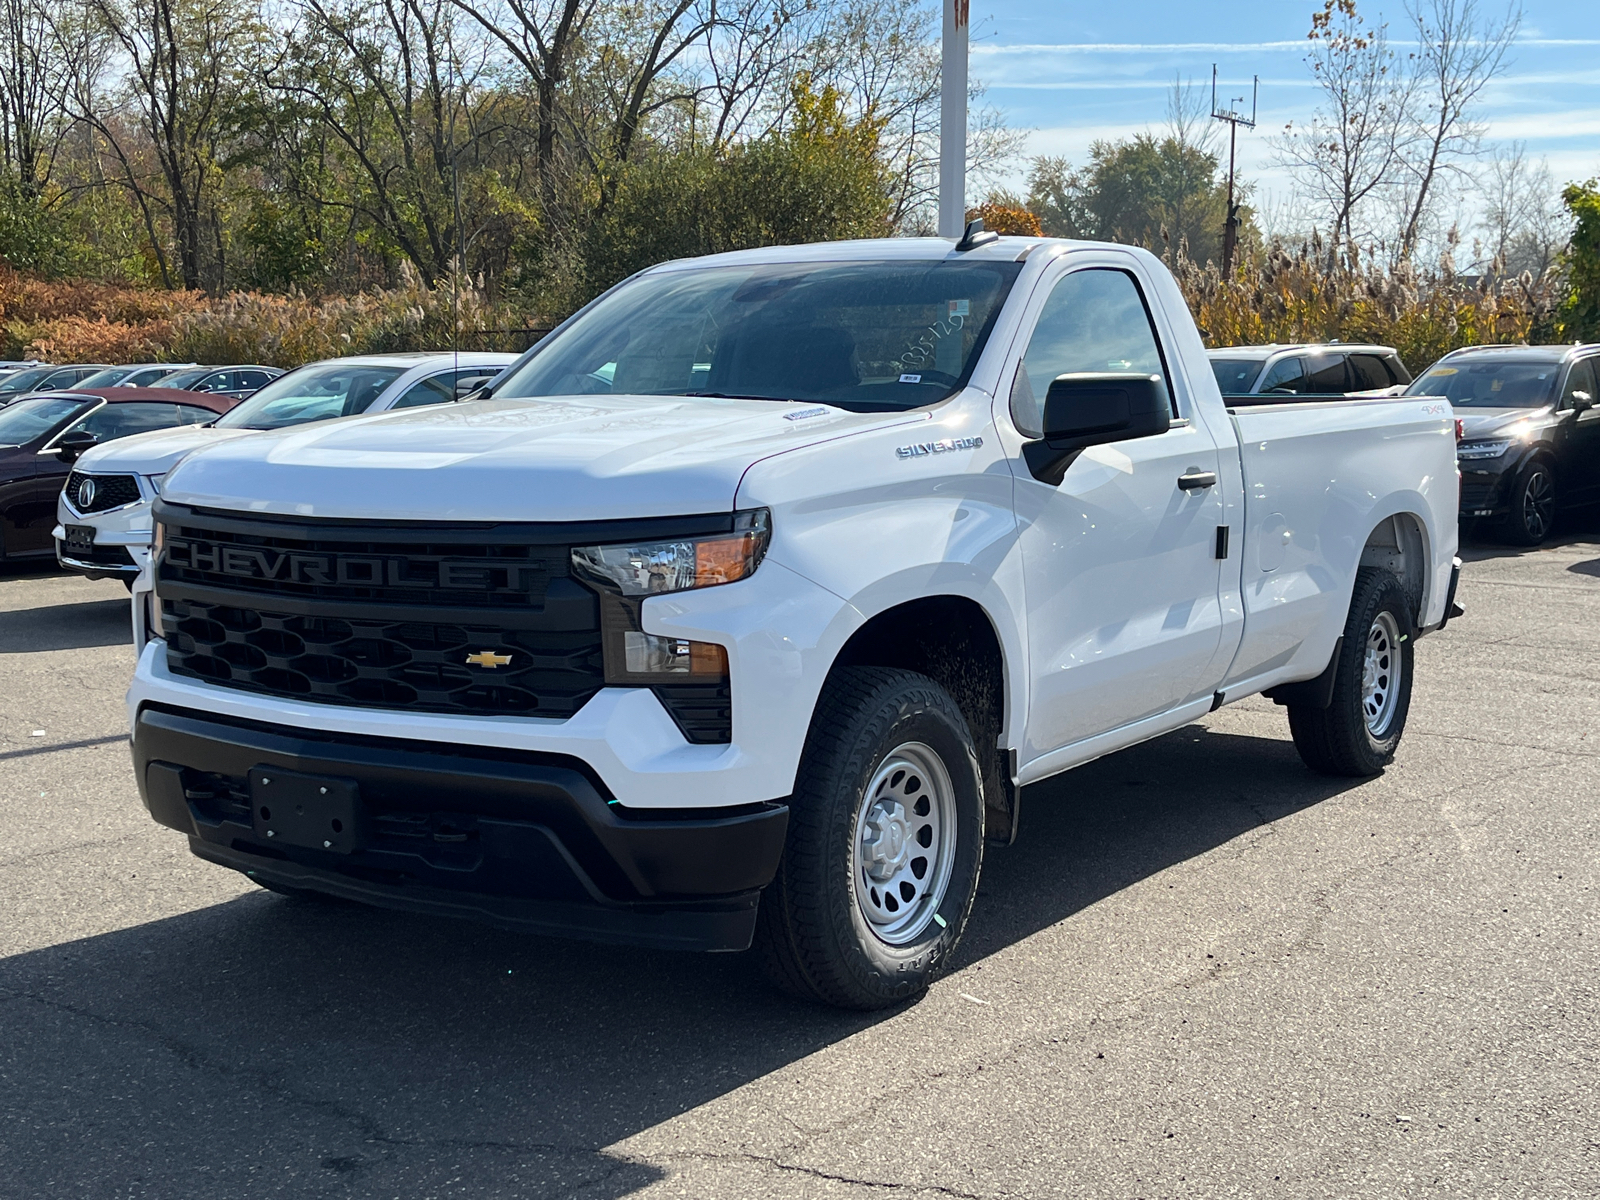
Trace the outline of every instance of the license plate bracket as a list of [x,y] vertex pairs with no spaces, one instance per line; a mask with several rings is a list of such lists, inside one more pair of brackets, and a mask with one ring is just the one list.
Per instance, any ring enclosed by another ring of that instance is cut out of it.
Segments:
[[294,846],[342,854],[350,854],[361,846],[364,821],[357,782],[351,779],[307,774],[260,765],[250,771],[249,780],[253,823],[257,836],[271,844]]
[[93,550],[96,531],[94,527],[78,525],[65,525],[63,544],[69,550],[87,551]]

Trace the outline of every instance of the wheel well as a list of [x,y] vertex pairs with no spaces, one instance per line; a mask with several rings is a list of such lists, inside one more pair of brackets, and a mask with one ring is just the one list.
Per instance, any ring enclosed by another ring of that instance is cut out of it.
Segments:
[[932,678],[950,694],[964,714],[979,752],[986,800],[986,823],[991,839],[1009,843],[1015,833],[1016,807],[1010,767],[998,743],[1005,715],[1004,664],[1000,641],[987,615],[976,602],[962,597],[938,596],[910,601],[877,614],[852,635],[836,659],[834,666],[881,666],[911,670]]
[[1390,571],[1400,580],[1411,602],[1414,620],[1420,623],[1427,582],[1425,542],[1421,524],[1412,513],[1400,513],[1385,519],[1370,534],[1362,550],[1359,565],[1380,567]]

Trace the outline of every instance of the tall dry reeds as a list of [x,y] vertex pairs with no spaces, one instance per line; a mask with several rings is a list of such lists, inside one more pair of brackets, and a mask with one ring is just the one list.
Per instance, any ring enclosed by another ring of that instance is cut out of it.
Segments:
[[1278,244],[1248,258],[1226,279],[1214,264],[1199,265],[1180,256],[1174,271],[1209,347],[1331,341],[1371,342],[1395,347],[1413,371],[1420,371],[1451,349],[1476,344],[1553,340],[1558,334],[1556,315],[1564,291],[1554,270],[1542,279],[1495,274],[1464,276],[1454,270],[1448,259],[1436,267],[1420,268],[1406,261],[1394,266],[1355,262],[1341,256],[1332,263],[1321,247],[1313,244],[1291,249]]

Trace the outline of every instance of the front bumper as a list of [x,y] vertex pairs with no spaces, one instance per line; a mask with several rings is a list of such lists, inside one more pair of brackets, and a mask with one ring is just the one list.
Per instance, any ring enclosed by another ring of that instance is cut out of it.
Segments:
[[1519,456],[1508,454],[1498,459],[1460,462],[1460,493],[1459,514],[1462,519],[1493,518],[1505,515],[1509,510],[1510,481],[1514,479],[1521,460]]
[[[194,854],[261,880],[414,912],[473,918],[530,932],[692,950],[740,950],[750,945],[759,890],[771,880],[782,851],[789,810],[781,803],[753,804],[712,814],[673,812],[634,813],[620,807],[584,763],[564,756],[332,733],[244,721],[165,705],[145,704],[136,712],[132,755],[141,795],[155,821],[188,834]],[[249,788],[255,767],[354,781],[364,815],[364,831],[350,854],[272,844],[256,831]]]

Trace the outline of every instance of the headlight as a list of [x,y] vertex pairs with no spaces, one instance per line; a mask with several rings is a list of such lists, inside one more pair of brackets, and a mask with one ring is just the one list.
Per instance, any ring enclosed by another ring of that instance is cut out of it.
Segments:
[[1458,459],[1467,460],[1497,458],[1506,453],[1511,444],[1510,438],[1490,441],[1462,442],[1457,449]]
[[770,539],[770,517],[767,509],[735,513],[734,530],[730,533],[658,542],[577,547],[570,552],[574,569],[580,576],[627,597],[642,597],[730,583],[751,575],[760,563]]
[[155,494],[159,496],[161,494],[165,476],[164,474],[147,476],[146,478]]
[[159,560],[163,551],[166,534],[166,526],[164,522],[154,521],[152,531],[152,556],[154,560]]

